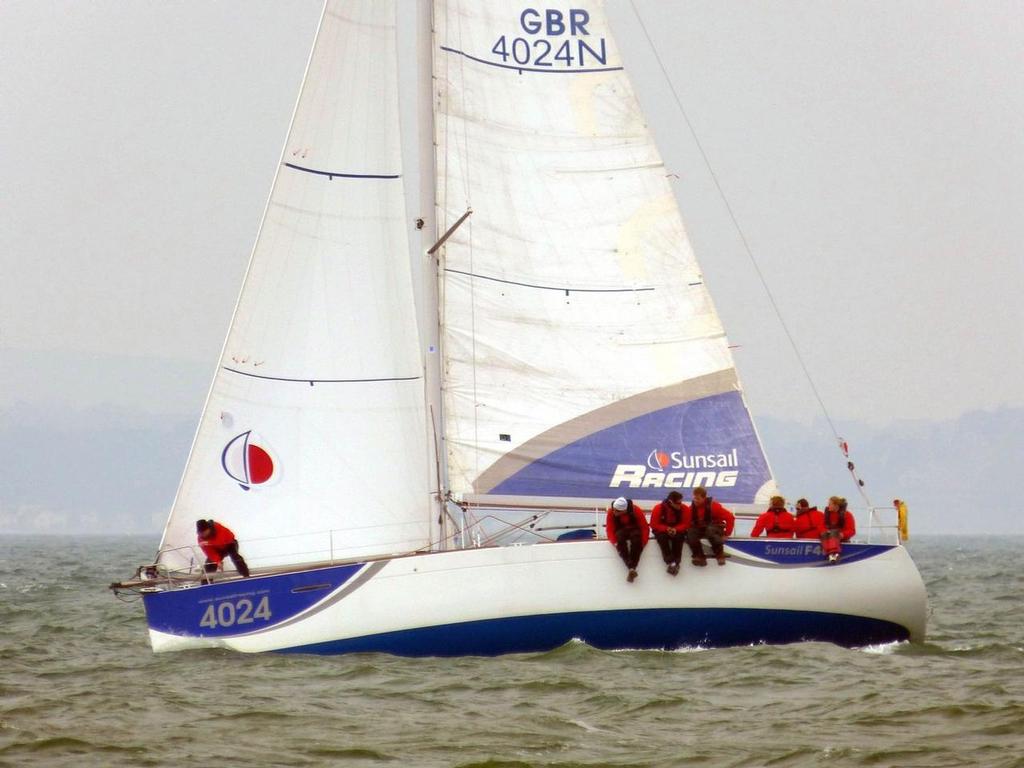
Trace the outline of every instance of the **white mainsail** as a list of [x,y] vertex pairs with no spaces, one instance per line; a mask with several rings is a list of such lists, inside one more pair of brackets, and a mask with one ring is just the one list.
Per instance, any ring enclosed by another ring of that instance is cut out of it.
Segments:
[[597,498],[626,494],[638,498],[660,498],[668,488],[708,487],[717,499],[737,503],[761,502],[775,486],[743,398],[727,341],[688,240],[663,164],[623,67],[600,2],[588,0],[557,8],[516,6],[503,0],[449,0],[435,5],[435,71],[437,96],[438,227],[443,231],[472,207],[473,215],[447,242],[442,260],[445,427],[451,492],[464,498],[476,495]]
[[188,566],[193,556],[195,519],[212,517],[228,525],[244,543],[244,553],[251,566],[274,566],[411,551],[429,546],[431,506],[423,382],[410,270],[399,134],[395,4],[384,0],[327,3],[281,162],[225,346],[161,546],[161,561],[171,567]]

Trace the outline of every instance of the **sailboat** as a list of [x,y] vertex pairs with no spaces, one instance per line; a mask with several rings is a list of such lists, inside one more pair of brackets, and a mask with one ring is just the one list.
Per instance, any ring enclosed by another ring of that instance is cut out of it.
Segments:
[[[327,0],[256,243],[185,469],[155,560],[113,588],[142,594],[154,651],[206,648],[327,654],[374,651],[406,655],[494,654],[542,651],[574,640],[609,649],[705,647],[818,640],[853,646],[924,638],[926,605],[923,583],[894,526],[862,525],[868,540],[846,544],[841,561],[829,566],[817,542],[733,536],[726,542],[727,566],[665,573],[656,546],[648,546],[632,584],[602,528],[610,500],[625,495],[647,510],[670,491],[702,487],[745,520],[762,509],[777,487],[742,392],[730,348],[688,238],[664,167],[598,0],[540,5],[494,0]],[[211,517],[231,528],[253,573],[245,579],[229,568],[207,576],[195,536],[195,521]]]

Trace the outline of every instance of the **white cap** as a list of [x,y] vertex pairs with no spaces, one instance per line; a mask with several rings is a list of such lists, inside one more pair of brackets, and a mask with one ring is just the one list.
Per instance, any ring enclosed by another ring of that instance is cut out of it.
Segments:
[[618,497],[612,504],[613,509],[620,512],[628,510],[628,500],[624,497]]

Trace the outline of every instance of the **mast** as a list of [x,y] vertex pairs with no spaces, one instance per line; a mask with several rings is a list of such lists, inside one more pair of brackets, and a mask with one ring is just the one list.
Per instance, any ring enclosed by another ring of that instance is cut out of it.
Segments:
[[427,253],[436,241],[438,229],[435,211],[434,104],[432,89],[433,0],[416,0],[415,4],[402,4],[397,9],[398,44],[403,160],[407,179],[406,190],[411,269],[416,300],[420,347],[423,359],[426,424],[425,438],[428,449],[428,484],[432,498],[430,515],[431,541],[443,549],[448,547],[449,527],[445,499],[447,484],[443,439],[437,258]]

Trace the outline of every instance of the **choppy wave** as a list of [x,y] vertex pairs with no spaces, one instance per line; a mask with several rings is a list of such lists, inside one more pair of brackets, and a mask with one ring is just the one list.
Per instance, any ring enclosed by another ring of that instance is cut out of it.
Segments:
[[931,610],[927,642],[889,644],[852,650],[821,643],[675,651],[600,651],[577,641],[546,653],[496,658],[407,659],[371,654],[340,657],[251,656],[213,650],[155,656],[148,649],[141,603],[123,604],[111,598],[105,586],[151,556],[156,542],[142,539],[11,538],[5,538],[0,571],[0,765],[49,767],[208,765],[283,766],[456,766],[460,768],[701,766],[982,766],[1024,768],[1020,746],[1024,723],[1023,577],[1014,565],[1020,542],[934,538],[912,542],[911,549],[928,587]]

